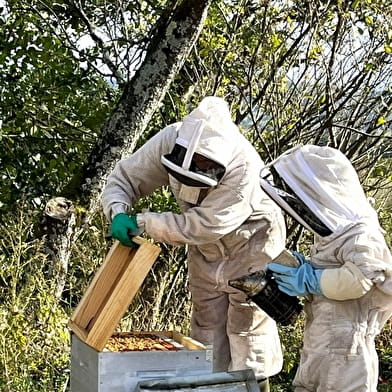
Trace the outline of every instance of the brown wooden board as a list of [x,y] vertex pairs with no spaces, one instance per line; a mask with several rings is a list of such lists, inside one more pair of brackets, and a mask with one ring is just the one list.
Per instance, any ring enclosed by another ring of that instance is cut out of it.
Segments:
[[69,328],[84,342],[98,351],[102,350],[135,296],[160,252],[159,247],[140,237],[134,237],[133,241],[138,244],[138,248],[132,248],[121,245],[117,240],[112,246],[70,319]]

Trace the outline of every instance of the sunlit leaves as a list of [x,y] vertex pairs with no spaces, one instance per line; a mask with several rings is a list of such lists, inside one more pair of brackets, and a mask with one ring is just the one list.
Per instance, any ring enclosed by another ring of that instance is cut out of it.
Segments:
[[386,123],[386,119],[383,117],[379,117],[377,120],[376,124],[378,125],[378,126]]
[[[56,193],[73,173],[84,158],[95,140],[100,126],[106,117],[111,103],[111,87],[105,82],[94,75],[85,73],[66,46],[64,46],[65,38],[41,27],[41,17],[25,2],[10,2],[10,11],[4,23],[0,25],[1,44],[0,83],[1,102],[0,107],[2,151],[0,153],[0,203],[10,206],[23,195],[30,200]],[[38,153],[41,158],[37,159]]]

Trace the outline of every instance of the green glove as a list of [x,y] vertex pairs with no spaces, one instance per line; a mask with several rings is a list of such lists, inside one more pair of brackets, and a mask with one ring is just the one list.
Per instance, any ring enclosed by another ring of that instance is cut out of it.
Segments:
[[130,236],[132,236],[132,232],[137,231],[138,227],[137,223],[136,216],[129,216],[124,213],[120,213],[115,215],[112,221],[111,228],[111,234],[113,238],[117,239],[124,245],[130,247],[137,247],[137,245],[131,240]]

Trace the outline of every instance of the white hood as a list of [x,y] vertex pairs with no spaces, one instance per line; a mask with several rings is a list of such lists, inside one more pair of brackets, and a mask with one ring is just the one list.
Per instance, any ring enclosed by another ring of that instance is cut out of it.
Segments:
[[361,185],[357,174],[350,161],[338,150],[327,146],[304,145],[289,150],[271,163],[274,168],[292,190],[333,233],[339,232],[356,223],[363,223],[380,228],[376,212],[370,204]]
[[184,117],[183,121],[179,129],[176,144],[185,148],[187,152],[180,166],[168,156],[163,156],[161,160],[164,166],[179,174],[204,183],[208,186],[216,186],[218,182],[199,173],[191,172],[190,167],[195,152],[215,162],[226,168],[233,158],[237,147],[240,134],[238,129],[231,119],[231,115],[228,105],[223,99],[216,97],[206,97],[200,102],[199,106],[188,115]]
[[[232,121],[230,111],[228,105],[223,99],[216,97],[207,97],[202,100],[197,108],[184,118],[183,123],[179,130],[179,134],[176,143],[185,146],[191,154],[195,152],[214,160],[226,167],[233,156],[233,152],[237,144],[238,129]],[[197,132],[198,126],[201,126],[201,130]]]

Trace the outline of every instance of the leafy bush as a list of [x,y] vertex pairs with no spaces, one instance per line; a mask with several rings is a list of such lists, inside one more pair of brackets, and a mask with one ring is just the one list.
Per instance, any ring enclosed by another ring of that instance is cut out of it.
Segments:
[[294,391],[294,387],[292,385],[292,381],[295,375],[299,361],[300,350],[302,346],[304,321],[304,314],[302,313],[300,317],[296,320],[295,324],[287,326],[279,326],[279,331],[283,352],[284,363],[282,371],[271,379],[270,383],[272,392],[287,392]]
[[3,215],[0,219],[0,242],[1,246],[0,263],[0,278],[1,282],[0,297],[0,356],[3,370],[0,374],[0,390],[7,392],[15,392],[56,391],[63,390],[68,378],[69,356],[69,335],[66,327],[68,316],[53,294],[54,290],[51,281],[46,279],[45,275],[46,255],[42,253],[42,241],[31,239],[32,218],[23,212],[22,207],[18,215]]
[[385,326],[382,331],[380,335],[376,339],[376,345],[379,358],[379,387],[378,391],[383,392],[389,392],[392,388],[392,348],[391,344],[392,340],[392,318]]

